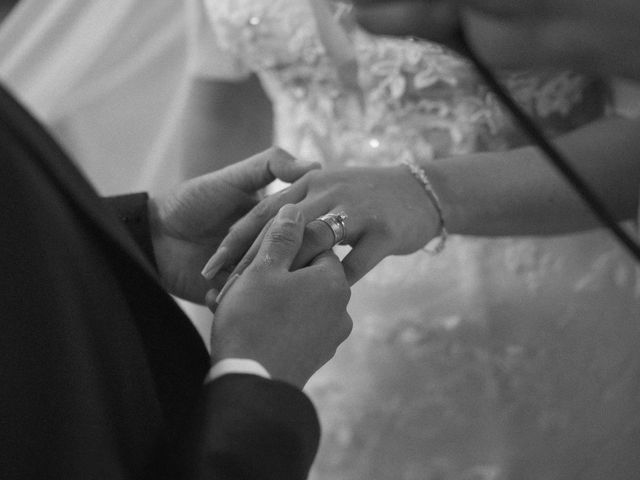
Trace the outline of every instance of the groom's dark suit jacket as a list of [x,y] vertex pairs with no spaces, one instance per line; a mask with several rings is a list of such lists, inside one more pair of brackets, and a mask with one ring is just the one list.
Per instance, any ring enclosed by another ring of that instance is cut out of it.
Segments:
[[[9,94],[0,90],[0,479],[137,479],[141,478],[286,479],[304,478],[315,455],[319,432],[314,409],[302,393],[284,384],[248,375],[227,375],[203,387],[203,379],[209,365],[207,352],[192,325],[158,283],[155,270],[140,244],[149,246],[145,235],[144,198],[134,196],[108,201],[100,199],[58,146]],[[130,232],[142,233],[136,243]]]

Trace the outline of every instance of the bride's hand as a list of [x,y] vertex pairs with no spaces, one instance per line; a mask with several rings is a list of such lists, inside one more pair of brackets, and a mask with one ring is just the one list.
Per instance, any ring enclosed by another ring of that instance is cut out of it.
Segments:
[[258,248],[260,232],[284,204],[298,204],[307,223],[303,245],[292,267],[297,268],[305,265],[319,253],[332,247],[334,240],[332,231],[322,222],[312,220],[329,212],[345,214],[346,237],[343,243],[354,247],[342,261],[350,284],[354,283],[388,255],[412,253],[422,247],[439,232],[439,218],[422,185],[405,166],[371,168],[348,168],[310,172],[287,188],[266,198],[245,216],[233,225],[203,272],[209,279],[222,268],[235,265],[242,260],[237,269],[242,270],[242,264],[251,262],[252,252]]

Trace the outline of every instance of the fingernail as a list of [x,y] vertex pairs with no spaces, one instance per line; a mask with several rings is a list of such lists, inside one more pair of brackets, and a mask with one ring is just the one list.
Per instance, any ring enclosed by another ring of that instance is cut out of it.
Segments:
[[279,219],[286,220],[290,220],[298,223],[301,219],[301,213],[299,209],[295,205],[291,204],[287,204],[280,208],[277,216]]
[[217,309],[218,305],[215,300],[219,294],[219,292],[215,289],[210,289],[212,290],[208,291],[205,297],[205,303],[209,309],[212,313],[215,313],[216,309]]
[[213,279],[218,271],[222,268],[227,259],[228,253],[228,249],[224,247],[214,253],[214,254],[209,260],[201,271],[201,275],[208,280]]

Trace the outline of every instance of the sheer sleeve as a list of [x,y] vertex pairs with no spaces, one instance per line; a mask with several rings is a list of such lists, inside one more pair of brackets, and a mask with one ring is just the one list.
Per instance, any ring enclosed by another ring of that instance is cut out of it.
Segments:
[[211,21],[203,0],[188,0],[187,7],[188,53],[188,62],[187,67],[190,77],[196,77],[227,80],[236,80],[248,78],[251,70],[238,58],[229,51],[221,48]]
[[[623,79],[614,79],[613,86],[614,99],[613,103],[614,113],[622,117],[635,119],[640,118],[640,83],[634,81]],[[640,240],[640,184],[638,187],[638,213],[636,219],[637,238]],[[640,295],[640,269],[638,269],[637,291]]]

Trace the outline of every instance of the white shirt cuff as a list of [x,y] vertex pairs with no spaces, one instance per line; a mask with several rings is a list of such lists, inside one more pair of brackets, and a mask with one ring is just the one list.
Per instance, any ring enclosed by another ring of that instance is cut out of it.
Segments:
[[259,376],[265,378],[270,379],[271,377],[267,370],[258,362],[250,359],[236,358],[227,358],[219,361],[211,367],[204,381],[205,385],[206,384],[226,374],[250,374]]

